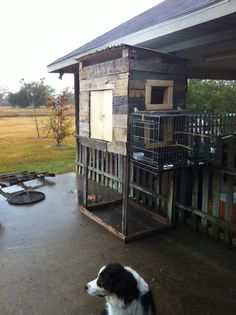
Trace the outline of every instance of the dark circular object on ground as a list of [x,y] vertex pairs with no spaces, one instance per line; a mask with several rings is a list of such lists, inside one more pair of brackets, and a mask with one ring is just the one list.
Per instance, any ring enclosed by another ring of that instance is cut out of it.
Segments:
[[45,194],[41,192],[37,191],[24,191],[17,193],[7,199],[8,203],[14,205],[23,205],[36,203],[45,199]]

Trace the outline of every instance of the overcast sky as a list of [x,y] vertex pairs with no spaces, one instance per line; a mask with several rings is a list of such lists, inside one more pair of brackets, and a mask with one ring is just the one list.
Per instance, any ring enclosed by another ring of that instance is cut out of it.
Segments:
[[23,77],[26,82],[38,81],[42,78],[45,78],[45,83],[59,91],[66,87],[73,87],[73,75],[64,75],[62,81],[58,79],[58,74],[47,74],[47,65],[59,58],[129,19],[161,2],[160,0],[121,0],[117,1],[113,0],[48,0],[1,0],[0,8],[1,12],[0,24],[1,36],[0,61],[0,87],[7,87],[10,91],[15,92],[19,90],[20,86],[19,82]]

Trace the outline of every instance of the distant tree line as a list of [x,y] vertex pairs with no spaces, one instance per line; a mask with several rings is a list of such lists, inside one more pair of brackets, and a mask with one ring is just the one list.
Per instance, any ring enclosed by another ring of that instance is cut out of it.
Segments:
[[187,103],[187,108],[194,111],[202,111],[218,113],[231,113],[236,112],[236,81],[227,81],[205,80],[189,80],[188,86]]
[[[189,80],[187,98],[187,108],[194,111],[202,111],[220,113],[236,112],[236,81],[227,81],[205,80]],[[27,107],[31,106],[38,107],[47,104],[47,97],[55,95],[55,90],[51,87],[45,84],[43,79],[37,82],[26,83],[22,78],[21,83],[21,89],[16,93],[12,93],[7,90],[7,88],[0,88],[0,105],[9,105],[23,107]],[[74,104],[74,93],[71,91],[67,91],[68,104]]]
[[[48,96],[55,96],[55,89],[45,84],[44,79],[40,79],[40,81],[36,81],[28,83],[26,83],[23,78],[20,82],[21,86],[19,91],[15,93],[9,92],[7,88],[0,88],[0,105],[11,105],[11,106],[24,108],[32,106],[36,108],[38,107],[47,105]],[[73,105],[74,101],[74,92],[67,90],[68,99],[68,103]]]

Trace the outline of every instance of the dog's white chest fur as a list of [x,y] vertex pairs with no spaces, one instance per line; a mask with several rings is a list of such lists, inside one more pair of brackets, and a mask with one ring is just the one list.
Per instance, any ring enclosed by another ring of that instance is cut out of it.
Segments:
[[106,297],[108,314],[111,315],[143,315],[143,310],[141,305],[137,300],[133,300],[128,306],[125,306],[122,300],[116,298],[110,297]]

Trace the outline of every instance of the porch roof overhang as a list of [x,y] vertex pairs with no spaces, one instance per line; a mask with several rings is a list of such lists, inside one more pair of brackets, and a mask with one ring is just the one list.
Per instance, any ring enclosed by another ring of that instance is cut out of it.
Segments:
[[223,1],[217,1],[213,4],[195,11],[179,16],[140,30],[109,41],[93,47],[89,45],[90,49],[79,49],[57,60],[48,66],[48,71],[51,72],[77,73],[79,69],[78,62],[80,58],[84,56],[106,48],[110,46],[119,45],[122,43],[155,50],[184,58],[188,60],[188,78],[204,78],[232,80],[236,80],[236,0],[225,0]]

